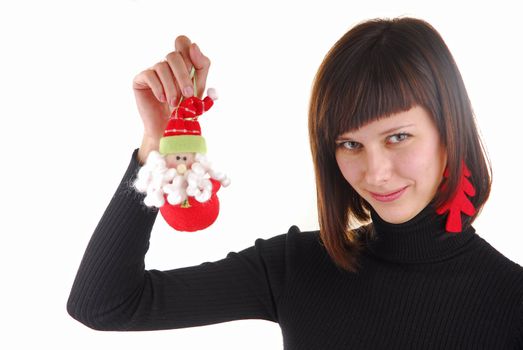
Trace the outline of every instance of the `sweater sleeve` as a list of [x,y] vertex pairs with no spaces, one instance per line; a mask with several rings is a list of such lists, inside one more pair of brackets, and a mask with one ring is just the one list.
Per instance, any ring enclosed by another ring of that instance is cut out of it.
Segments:
[[519,309],[519,321],[517,326],[516,345],[516,349],[519,349],[523,350],[523,297],[520,302]]
[[[253,246],[238,252],[231,252],[223,259],[213,262],[205,262],[199,265],[165,271],[145,270],[144,258],[149,246],[150,233],[159,210],[147,208],[143,203],[144,195],[137,192],[131,186],[140,167],[135,149],[128,168],[122,180],[93,233],[82,259],[67,302],[67,311],[73,318],[94,329],[101,330],[156,330],[198,326],[242,319],[262,319],[278,322],[277,301],[283,290],[285,275],[285,256],[287,233],[267,239],[258,239]],[[291,230],[300,230],[294,225]]]

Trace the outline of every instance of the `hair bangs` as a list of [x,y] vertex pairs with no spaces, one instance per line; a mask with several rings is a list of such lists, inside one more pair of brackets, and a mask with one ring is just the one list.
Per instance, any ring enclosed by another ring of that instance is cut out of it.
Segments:
[[410,109],[416,105],[424,106],[434,117],[435,110],[432,102],[437,98],[431,72],[426,63],[416,57],[410,52],[394,47],[382,45],[381,47],[375,47],[360,58],[358,64],[340,70],[346,74],[341,81],[338,91],[334,91],[330,97],[334,98],[332,105],[333,107],[331,119],[333,123],[332,134],[328,136],[332,141],[343,133],[356,130],[369,123]]

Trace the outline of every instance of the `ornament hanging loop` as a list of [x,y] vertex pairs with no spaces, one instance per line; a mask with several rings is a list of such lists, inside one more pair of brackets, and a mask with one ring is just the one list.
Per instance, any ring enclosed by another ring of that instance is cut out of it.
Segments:
[[[194,65],[191,69],[190,74],[190,79],[192,80],[193,84],[193,96],[197,96],[197,86],[196,81],[195,70]],[[184,99],[184,98],[183,94],[182,94],[178,103],[178,107],[180,104]]]
[[[195,68],[193,65],[190,72],[190,78],[193,82],[193,96],[197,96],[197,88],[195,72]],[[181,95],[178,104],[175,108],[175,116],[177,119],[178,115],[178,109],[181,103],[184,99],[184,97],[182,93]]]

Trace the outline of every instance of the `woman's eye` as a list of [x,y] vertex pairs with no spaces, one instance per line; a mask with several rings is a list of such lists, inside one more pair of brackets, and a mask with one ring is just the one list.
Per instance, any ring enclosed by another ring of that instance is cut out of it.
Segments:
[[389,137],[389,139],[391,142],[392,143],[398,143],[402,141],[403,141],[409,137],[410,137],[410,134],[404,133],[398,133],[400,134],[396,134]]
[[[390,136],[387,138],[387,142],[391,144],[398,144],[412,136],[413,135],[411,135],[407,133],[399,133]],[[347,150],[354,151],[356,151],[362,148],[362,146],[360,143],[353,141],[344,141],[337,143],[338,147],[342,147]]]
[[351,141],[343,141],[345,142],[340,142],[338,145],[346,149],[351,150],[355,150],[359,148],[360,146],[361,145],[357,142]]

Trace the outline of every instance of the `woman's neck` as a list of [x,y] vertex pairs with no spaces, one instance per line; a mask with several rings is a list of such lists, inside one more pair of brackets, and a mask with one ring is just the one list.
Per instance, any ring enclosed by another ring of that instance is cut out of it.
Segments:
[[385,221],[373,210],[371,210],[372,223],[368,225],[367,233],[365,242],[371,253],[380,258],[391,261],[407,263],[432,262],[442,260],[456,254],[464,245],[477,236],[473,227],[469,226],[463,231],[459,233],[450,233],[445,231],[445,225],[446,215],[437,215],[431,202],[411,220],[400,224],[392,224]]

